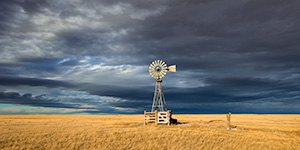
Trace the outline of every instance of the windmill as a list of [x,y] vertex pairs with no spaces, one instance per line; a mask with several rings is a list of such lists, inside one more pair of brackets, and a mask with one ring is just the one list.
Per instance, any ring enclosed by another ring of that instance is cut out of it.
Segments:
[[156,79],[156,82],[154,94],[152,107],[151,112],[153,112],[156,110],[160,112],[164,112],[168,110],[167,109],[166,103],[161,85],[162,80],[160,79],[165,76],[167,72],[176,72],[176,65],[174,65],[167,67],[167,64],[161,60],[156,60],[150,64],[149,68],[149,72],[152,77]]
[[168,126],[171,124],[175,124],[177,123],[177,119],[172,118],[172,115],[171,110],[167,110],[167,107],[163,92],[161,85],[162,80],[160,79],[165,76],[167,72],[176,72],[176,65],[174,65],[167,67],[167,64],[161,60],[155,60],[155,61],[151,63],[149,67],[149,71],[150,75],[154,78],[156,82],[153,100],[152,108],[151,112],[148,112],[144,111],[144,125],[147,125],[147,123],[163,124],[168,124]]

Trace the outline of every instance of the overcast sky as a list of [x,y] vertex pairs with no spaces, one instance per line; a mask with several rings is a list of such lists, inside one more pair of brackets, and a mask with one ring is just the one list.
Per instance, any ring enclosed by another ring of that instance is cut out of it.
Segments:
[[138,114],[151,110],[155,81],[149,74],[148,69],[150,63],[155,60],[163,60],[169,65],[177,64],[177,73],[169,72],[163,79],[162,85],[168,108],[174,113],[226,113],[230,112],[235,113],[300,113],[300,0],[158,0],[5,0],[1,0],[0,8],[0,114]]

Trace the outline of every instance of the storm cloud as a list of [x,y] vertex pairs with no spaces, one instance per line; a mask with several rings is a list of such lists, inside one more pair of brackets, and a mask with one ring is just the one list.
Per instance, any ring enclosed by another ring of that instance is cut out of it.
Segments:
[[0,103],[36,107],[71,108],[83,113],[140,113],[151,108],[155,81],[148,73],[148,66],[153,60],[162,59],[169,65],[177,64],[177,72],[167,74],[162,83],[168,107],[175,113],[226,113],[230,111],[234,113],[300,113],[299,91],[300,87],[300,44],[298,40],[300,36],[300,2],[296,0],[287,1],[281,0],[231,0],[227,1],[217,0],[171,0],[149,1],[129,0],[123,1],[97,0],[76,0],[54,1],[33,0],[27,1],[12,0],[0,2],[0,90],[1,94]]
[[30,106],[50,107],[61,108],[79,108],[79,106],[77,105],[69,104],[65,104],[61,102],[59,100],[51,99],[47,99],[43,97],[46,95],[41,95],[33,97],[32,98],[32,94],[27,93],[23,95],[18,94],[20,93],[12,92],[6,92],[8,93],[1,92],[0,95],[0,101],[1,103],[12,104],[16,104]]

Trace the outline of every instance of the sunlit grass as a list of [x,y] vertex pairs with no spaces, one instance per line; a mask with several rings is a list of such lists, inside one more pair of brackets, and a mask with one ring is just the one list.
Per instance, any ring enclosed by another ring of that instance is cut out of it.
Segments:
[[300,149],[300,115],[238,115],[232,114],[231,121],[232,126],[237,126],[232,130],[226,130],[225,115],[173,115],[181,124],[168,126],[164,125],[160,125],[156,126],[152,124],[145,126],[143,124],[143,115],[118,115],[96,116],[77,116],[71,115],[67,116],[53,115],[35,115],[13,116],[0,116],[0,149],[256,149]]

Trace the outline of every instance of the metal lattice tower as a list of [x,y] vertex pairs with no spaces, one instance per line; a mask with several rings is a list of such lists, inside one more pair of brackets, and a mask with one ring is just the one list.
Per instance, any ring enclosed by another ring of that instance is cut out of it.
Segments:
[[150,64],[149,71],[150,75],[157,80],[155,80],[156,82],[154,94],[152,107],[151,112],[154,112],[155,110],[163,112],[168,110],[167,109],[166,103],[161,85],[162,80],[160,78],[164,77],[168,71],[172,72],[176,72],[176,66],[174,65],[167,67],[167,64],[161,60],[156,60]]
[[166,101],[165,100],[163,92],[161,85],[162,80],[158,79],[157,81],[156,79],[156,84],[155,88],[153,101],[151,113],[152,112],[156,111],[154,110],[161,111],[167,111]]

